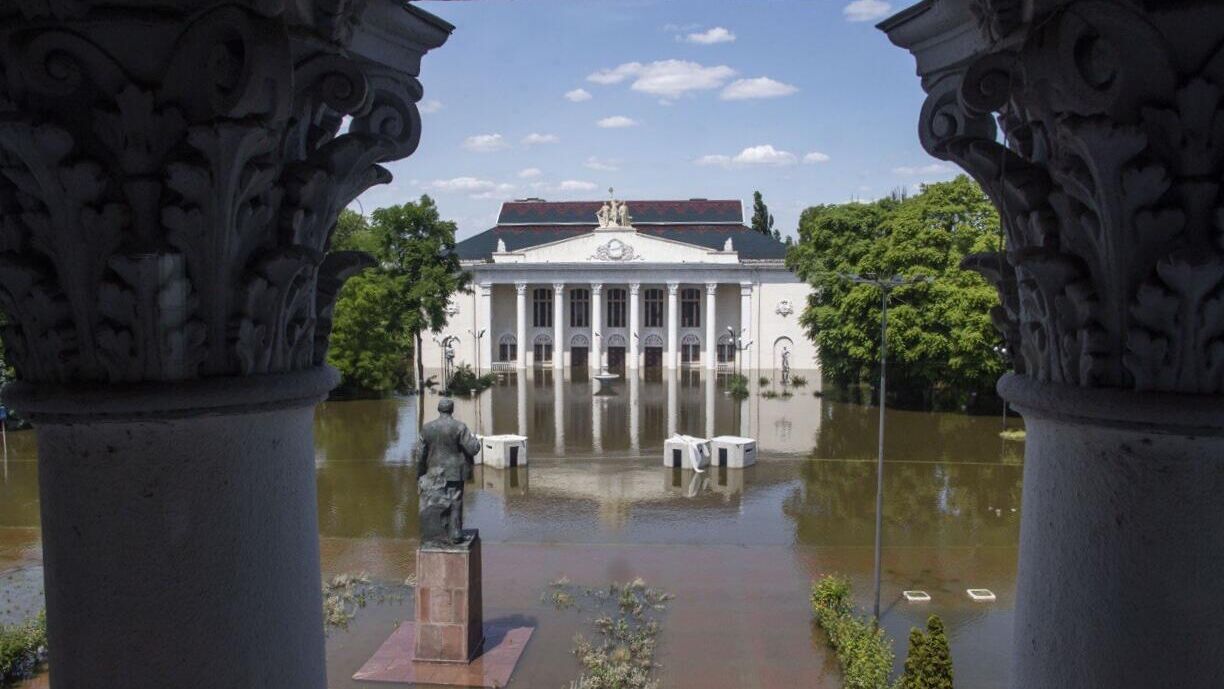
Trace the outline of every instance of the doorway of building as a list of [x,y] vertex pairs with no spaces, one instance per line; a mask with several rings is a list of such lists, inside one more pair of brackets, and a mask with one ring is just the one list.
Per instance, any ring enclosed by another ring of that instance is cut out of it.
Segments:
[[663,348],[659,346],[646,346],[644,349],[644,368],[650,369],[661,368],[663,359]]
[[625,369],[625,347],[621,346],[610,346],[607,351],[608,371],[623,374]]
[[587,369],[589,359],[588,356],[589,348],[584,346],[572,346],[570,353],[571,368],[576,369]]

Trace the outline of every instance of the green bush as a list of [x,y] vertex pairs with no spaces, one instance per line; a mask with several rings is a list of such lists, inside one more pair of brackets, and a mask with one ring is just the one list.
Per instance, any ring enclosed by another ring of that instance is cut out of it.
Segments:
[[748,397],[749,393],[747,378],[742,375],[736,374],[731,376],[728,381],[728,393],[735,399],[742,399]]
[[461,364],[455,370],[450,381],[449,390],[452,394],[470,395],[474,392],[480,392],[492,386],[496,380],[495,374],[489,373],[482,376],[477,376],[469,364]]
[[17,627],[0,627],[0,686],[32,676],[39,665],[46,660],[47,652],[46,619],[44,610],[36,617]]
[[926,632],[918,628],[911,628],[909,646],[904,672],[897,685],[897,689],[953,689],[953,673],[949,647],[942,621],[937,615],[931,615],[928,619]]
[[873,620],[857,616],[853,606],[849,581],[843,577],[829,575],[814,583],[811,592],[811,604],[818,623],[824,630],[841,666],[845,689],[887,689],[894,656],[891,642]]
[[764,376],[760,376],[758,380],[759,385],[764,386],[770,384],[770,379]]
[[792,375],[790,381],[791,385],[798,387],[802,387],[807,385],[808,381],[805,376],[799,375]]
[[780,394],[773,390],[765,390],[761,392],[761,397],[768,399],[778,398]]

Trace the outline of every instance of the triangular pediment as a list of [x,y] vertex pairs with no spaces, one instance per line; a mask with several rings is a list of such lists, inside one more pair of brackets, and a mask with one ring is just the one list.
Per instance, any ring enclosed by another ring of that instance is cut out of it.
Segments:
[[653,236],[628,229],[600,229],[572,237],[511,252],[493,254],[494,261],[498,263],[582,263],[605,264],[661,263],[738,263],[737,252],[718,251],[694,244]]

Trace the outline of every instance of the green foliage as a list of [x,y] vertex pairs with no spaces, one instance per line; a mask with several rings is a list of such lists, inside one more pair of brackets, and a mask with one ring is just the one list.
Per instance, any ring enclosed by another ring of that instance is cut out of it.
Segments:
[[779,397],[779,393],[773,390],[765,390],[761,392],[761,398],[771,399]]
[[981,276],[958,267],[966,254],[997,250],[1000,241],[998,214],[976,183],[963,176],[948,182],[925,185],[921,194],[908,198],[898,195],[868,204],[856,203],[810,207],[801,214],[798,243],[788,252],[787,265],[815,288],[800,319],[820,350],[823,371],[834,384],[848,385],[878,377],[880,291],[872,285],[850,283],[841,276],[847,274],[926,276],[934,279],[894,290],[888,314],[889,388],[900,396],[928,395],[933,391],[955,398],[992,389],[1005,364],[994,349],[1003,342],[991,323],[989,309],[998,303],[997,293]]
[[949,647],[942,621],[937,615],[931,615],[928,619],[926,632],[918,628],[911,628],[909,645],[904,672],[897,685],[897,689],[953,689],[953,673]]
[[665,610],[672,596],[661,590],[647,587],[640,578],[623,586],[615,583],[605,588],[579,590],[565,577],[551,583],[542,599],[551,601],[558,610],[577,607],[602,612],[592,622],[597,633],[592,639],[580,634],[575,637],[573,652],[583,668],[582,674],[570,684],[571,689],[657,689],[660,683],[653,677],[656,640],[661,628],[655,614]]
[[[410,352],[419,351],[422,331],[438,332],[447,324],[446,304],[453,293],[466,290],[470,276],[462,271],[455,250],[455,223],[442,220],[433,199],[423,195],[419,201],[375,210],[368,221],[352,211],[342,212],[332,239],[332,250],[361,250],[373,255],[378,265],[349,280],[338,299],[328,360],[343,374],[346,383],[377,391],[407,388],[411,374]],[[416,380],[423,377],[423,365],[418,356]]]
[[34,618],[19,626],[13,627],[0,626],[0,687],[30,677],[41,663],[45,662],[47,654],[46,611],[42,611]]
[[770,379],[764,376],[758,377],[758,384],[762,386],[768,385],[770,383]]
[[450,382],[449,391],[453,394],[469,395],[473,393],[482,391],[492,386],[496,381],[496,374],[490,373],[481,376],[477,376],[471,366],[467,364],[461,364],[455,369]]
[[777,235],[774,230],[774,218],[769,212],[767,205],[764,203],[762,195],[760,191],[754,191],[753,196],[753,214],[750,228],[767,236],[773,236],[777,239]]
[[887,689],[894,656],[891,642],[873,620],[858,616],[853,605],[849,581],[843,577],[828,575],[813,584],[811,592],[811,605],[817,621],[824,630],[841,666],[845,689]]
[[325,633],[334,629],[348,629],[350,623],[356,618],[358,611],[366,607],[372,602],[376,604],[390,603],[395,604],[403,603],[411,593],[410,587],[415,586],[415,576],[400,584],[389,584],[372,581],[367,573],[357,574],[340,574],[323,583]]
[[789,383],[795,387],[803,387],[808,384],[808,380],[804,376],[800,375],[792,375]]
[[727,385],[727,390],[733,399],[743,399],[749,396],[748,380],[745,376],[738,374],[734,374],[729,377]]

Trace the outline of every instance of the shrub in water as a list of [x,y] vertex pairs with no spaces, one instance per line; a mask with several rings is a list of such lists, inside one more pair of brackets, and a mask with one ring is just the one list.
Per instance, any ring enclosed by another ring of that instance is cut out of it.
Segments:
[[449,391],[453,394],[469,395],[473,393],[482,391],[492,386],[496,380],[495,374],[491,373],[481,376],[477,376],[471,366],[467,364],[462,364],[457,367],[450,380]]
[[918,628],[912,628],[910,634],[909,647],[903,675],[897,685],[897,689],[953,689],[953,673],[949,647],[942,621],[937,615],[932,615],[928,619],[926,632]]
[[748,385],[748,381],[745,376],[736,374],[731,376],[728,381],[728,391],[731,396],[736,399],[743,399],[749,395]]
[[770,383],[770,379],[767,377],[762,376],[758,379],[758,383],[762,386],[767,385]]
[[808,381],[804,376],[800,375],[793,375],[790,381],[792,386],[798,387],[802,387],[807,385]]
[[0,627],[0,686],[32,676],[39,665],[46,660],[47,652],[46,619],[44,610],[38,616],[17,627]]
[[848,579],[836,576],[827,576],[812,585],[811,604],[818,623],[824,630],[841,666],[845,689],[886,689],[894,658],[890,641],[874,621],[859,616],[855,613],[851,598],[851,589]]

